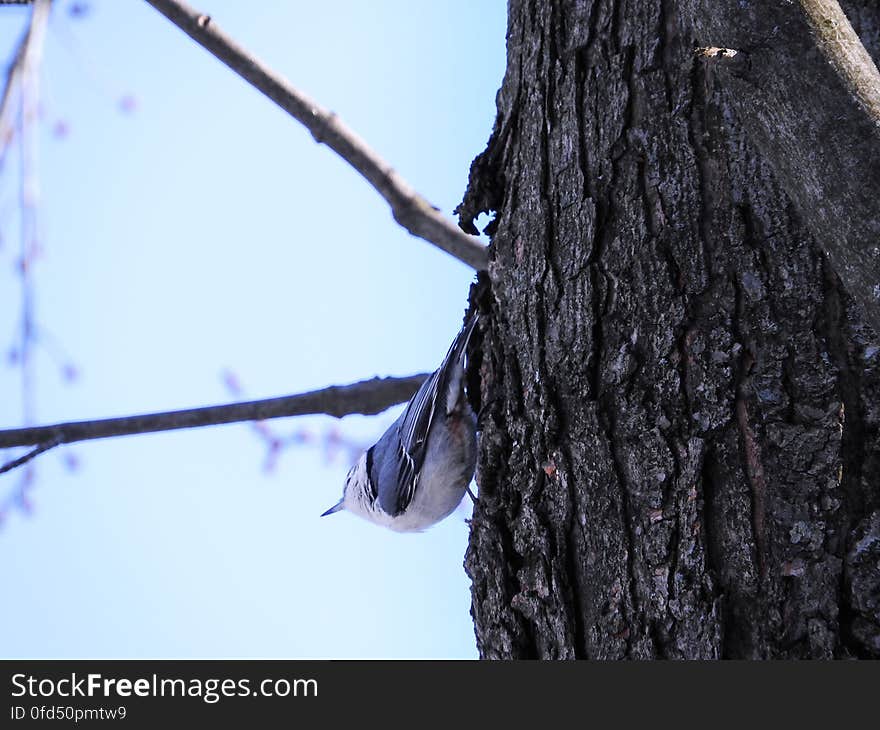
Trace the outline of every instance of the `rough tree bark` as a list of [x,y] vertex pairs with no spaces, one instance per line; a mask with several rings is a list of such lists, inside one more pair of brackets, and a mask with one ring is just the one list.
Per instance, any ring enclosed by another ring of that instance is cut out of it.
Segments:
[[[880,340],[864,325],[822,252],[740,126],[712,64],[693,51],[711,40],[695,37],[673,0],[510,0],[507,71],[498,98],[498,118],[487,149],[475,162],[460,214],[466,227],[482,211],[495,211],[483,347],[479,492],[465,564],[472,581],[472,609],[479,652],[486,658],[687,658],[880,657]],[[844,8],[875,60],[880,46],[880,10],[870,0],[850,0]]]

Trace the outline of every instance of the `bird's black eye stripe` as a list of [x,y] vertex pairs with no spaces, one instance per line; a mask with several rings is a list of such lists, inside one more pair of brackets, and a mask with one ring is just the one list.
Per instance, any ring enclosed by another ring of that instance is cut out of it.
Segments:
[[366,451],[366,474],[369,491],[372,501],[375,501],[378,497],[378,492],[372,476],[373,462],[373,455],[374,447],[372,446]]

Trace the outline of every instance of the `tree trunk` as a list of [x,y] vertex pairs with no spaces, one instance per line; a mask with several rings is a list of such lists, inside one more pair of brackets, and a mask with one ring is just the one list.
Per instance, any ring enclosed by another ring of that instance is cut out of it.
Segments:
[[[708,40],[695,37],[672,0],[510,0],[507,71],[498,98],[498,117],[487,150],[475,161],[460,217],[466,226],[482,211],[494,211],[489,293],[484,299],[479,492],[465,564],[472,581],[472,609],[479,652],[486,658],[709,658],[880,657],[880,401],[880,341],[861,321],[832,269],[738,123],[712,62],[693,52]],[[866,0],[842,3],[870,52],[877,58],[880,11]]]

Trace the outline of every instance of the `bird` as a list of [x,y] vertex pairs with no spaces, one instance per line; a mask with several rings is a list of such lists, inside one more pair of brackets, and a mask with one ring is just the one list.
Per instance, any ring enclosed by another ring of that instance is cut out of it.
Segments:
[[346,510],[376,524],[398,532],[421,532],[449,516],[460,503],[474,473],[476,460],[477,419],[465,395],[466,349],[480,316],[473,310],[468,316],[438,369],[426,379],[399,417],[372,446],[363,452],[347,474],[341,499],[321,516]]

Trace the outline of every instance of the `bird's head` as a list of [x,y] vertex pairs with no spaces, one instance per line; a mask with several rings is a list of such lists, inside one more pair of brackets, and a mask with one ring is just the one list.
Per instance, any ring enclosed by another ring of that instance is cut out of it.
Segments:
[[342,498],[320,516],[327,516],[344,509],[352,511],[359,512],[366,499],[366,495],[369,488],[369,480],[367,466],[367,454],[365,451],[351,468],[346,477],[344,485]]

